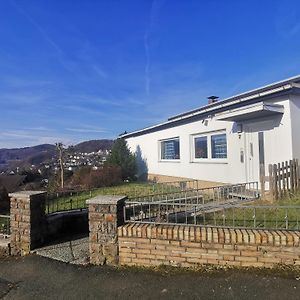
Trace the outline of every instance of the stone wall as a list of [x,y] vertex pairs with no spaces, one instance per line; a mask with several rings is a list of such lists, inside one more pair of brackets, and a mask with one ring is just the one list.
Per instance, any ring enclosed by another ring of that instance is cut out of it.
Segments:
[[120,264],[125,265],[151,266],[160,265],[168,265],[186,267],[192,267],[201,264],[205,264],[253,267],[272,267],[278,264],[300,266],[300,231],[294,231],[243,230],[220,228],[204,228],[193,226],[173,226],[169,225],[133,224],[128,224],[119,228],[118,227]]
[[118,240],[117,227],[124,224],[123,212],[123,208],[125,204],[125,199],[128,197],[120,196],[101,196],[103,195],[87,200],[89,213],[89,240],[90,262],[91,264],[100,265],[105,264],[114,265],[118,265]]
[[25,255],[29,254],[31,250],[43,243],[45,234],[46,227],[45,206],[45,198],[46,192],[28,191],[27,191],[10,194],[10,207],[11,237],[10,235],[11,243],[11,255]]

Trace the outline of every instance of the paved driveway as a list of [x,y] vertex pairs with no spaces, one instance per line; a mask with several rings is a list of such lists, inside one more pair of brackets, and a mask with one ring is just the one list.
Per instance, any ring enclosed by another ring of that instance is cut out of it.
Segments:
[[106,267],[80,266],[67,264],[34,255],[23,258],[13,258],[0,260],[0,298],[7,299],[122,299],[224,299],[300,299],[300,285],[299,274],[295,274],[289,278],[282,278],[274,275],[258,274],[243,271],[217,271],[212,273],[180,272],[171,272],[167,273],[131,268],[126,269],[122,268],[118,269]]

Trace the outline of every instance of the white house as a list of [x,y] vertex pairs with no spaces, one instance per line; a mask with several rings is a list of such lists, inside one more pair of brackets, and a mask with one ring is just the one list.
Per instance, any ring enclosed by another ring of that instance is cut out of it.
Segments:
[[219,101],[214,97],[210,97],[210,104],[172,117],[165,122],[140,130],[122,135],[127,141],[130,148],[133,152],[138,151],[146,163],[150,178],[154,176],[168,176],[197,179],[211,182],[234,183],[258,181],[262,166],[267,171],[269,164],[276,163],[300,157],[300,75]]

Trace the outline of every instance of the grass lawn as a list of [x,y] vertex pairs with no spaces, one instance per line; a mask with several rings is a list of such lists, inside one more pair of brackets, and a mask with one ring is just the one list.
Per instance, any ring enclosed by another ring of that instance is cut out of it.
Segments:
[[99,195],[124,195],[130,198],[140,197],[144,196],[148,196],[154,194],[178,191],[180,188],[169,184],[156,184],[144,182],[142,183],[128,183],[116,186],[110,187],[105,187],[97,189],[92,190],[87,192],[83,192],[70,194],[63,197],[59,197],[55,198],[55,196],[49,201],[46,207],[46,212],[50,213],[72,209],[77,209],[86,208],[86,200]]
[[[300,191],[299,193],[272,203],[260,200],[254,202],[242,208],[227,208],[223,210],[212,213],[207,213],[197,216],[197,224],[203,225],[252,228],[293,229],[300,229]],[[139,183],[127,183],[118,186],[101,188],[93,190],[89,192],[83,192],[70,194],[63,197],[55,198],[49,201],[46,208],[46,212],[50,213],[72,209],[77,209],[86,208],[86,200],[99,195],[125,195],[138,201],[160,200],[163,196],[160,194],[171,192],[179,192],[178,195],[182,194],[178,186],[167,184]],[[155,198],[149,196],[156,194]],[[283,206],[295,206],[287,208]]]
[[252,203],[242,208],[230,208],[214,213],[209,213],[204,216],[201,216],[198,221],[201,224],[233,227],[260,228],[281,229],[300,230],[300,193],[296,194],[285,198],[272,203],[260,200]]

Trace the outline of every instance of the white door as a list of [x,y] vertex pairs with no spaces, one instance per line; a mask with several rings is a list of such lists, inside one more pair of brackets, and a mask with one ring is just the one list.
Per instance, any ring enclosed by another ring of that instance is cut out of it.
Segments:
[[245,144],[246,154],[245,152],[246,174],[247,182],[250,182],[259,181],[259,169],[260,171],[259,162],[260,159],[259,154],[259,133],[251,126],[247,126],[245,132],[245,140],[246,146]]

